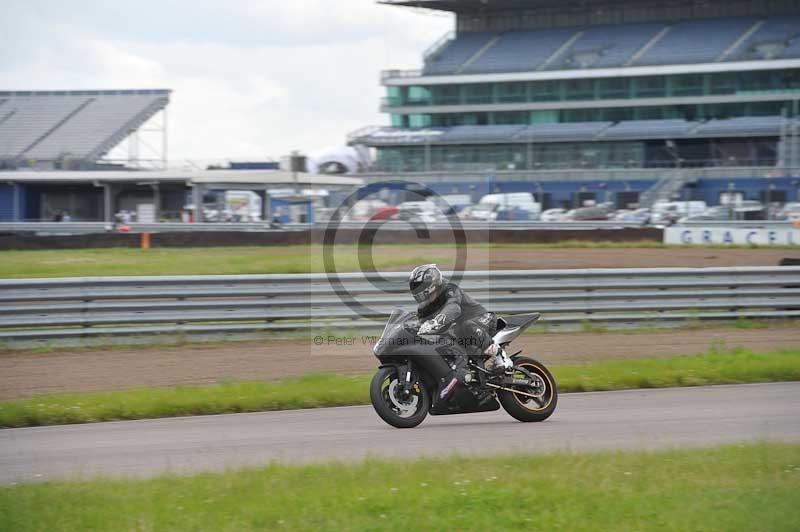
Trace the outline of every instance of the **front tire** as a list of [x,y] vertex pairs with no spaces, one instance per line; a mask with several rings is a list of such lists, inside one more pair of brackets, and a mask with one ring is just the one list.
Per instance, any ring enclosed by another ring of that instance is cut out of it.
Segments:
[[[543,390],[536,390],[537,394],[541,392],[541,396],[536,398],[503,390],[498,391],[498,399],[509,415],[522,422],[539,422],[543,421],[552,415],[556,408],[558,398],[557,385],[549,370],[541,363],[531,358],[525,357],[515,357],[514,366],[522,367],[531,373],[541,378],[544,385]],[[511,387],[527,393],[534,393],[533,389],[529,387]],[[522,372],[516,370],[514,378],[527,378]]]
[[378,415],[387,423],[397,428],[413,428],[420,424],[427,415],[431,404],[430,396],[422,381],[418,382],[411,398],[398,397],[396,391],[398,380],[397,367],[385,367],[379,369],[371,381],[370,390],[370,397],[373,407]]

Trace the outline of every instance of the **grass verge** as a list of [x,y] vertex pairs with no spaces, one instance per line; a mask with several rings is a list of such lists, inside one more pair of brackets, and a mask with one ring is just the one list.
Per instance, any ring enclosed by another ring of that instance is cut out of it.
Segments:
[[[322,246],[285,246],[185,248],[157,248],[146,250],[131,248],[114,248],[18,251],[0,251],[0,278],[39,278],[87,276],[126,276],[185,275],[303,273],[317,273],[325,271]],[[373,265],[379,270],[400,267],[411,269],[421,263],[450,261],[441,252],[441,247],[409,246],[409,254],[388,253],[389,246],[375,246],[372,250]],[[334,246],[334,260],[338,272],[362,271],[356,246]]]
[[[69,249],[62,250],[0,251],[0,278],[35,278],[89,276],[249,274],[284,273],[317,273],[325,271],[322,245],[216,247],[202,248],[156,248],[145,250],[130,248]],[[453,265],[455,258],[457,245],[371,245],[370,250],[376,269],[401,268],[411,269],[421,263],[434,262],[444,265]],[[469,244],[469,249],[565,249],[569,248],[592,249],[672,249],[676,248],[741,249],[768,249],[755,246],[675,246],[652,241],[615,242],[566,241],[547,244],[530,243],[516,244],[482,243]],[[339,272],[364,270],[359,263],[357,246],[335,246],[335,264]],[[797,250],[796,246],[769,246],[770,250],[778,249]],[[407,250],[406,254],[398,253],[398,249]]]
[[[145,388],[100,393],[56,394],[0,402],[0,427],[16,427],[211,414],[263,411],[368,404],[368,387],[370,376],[346,376],[331,374],[316,374],[275,382],[248,382],[224,383],[208,386],[164,388]],[[742,349],[727,351],[712,350],[702,355],[654,359],[613,360],[577,365],[565,365],[552,367],[560,392],[596,391],[626,389],[800,380],[800,349],[758,353]]]
[[355,465],[333,464],[306,466],[270,465],[264,468],[183,477],[167,476],[149,480],[119,481],[102,480],[0,487],[0,528],[7,530],[403,530],[610,530],[621,531],[748,530],[793,531],[800,521],[800,445],[763,443],[706,449],[651,452],[558,453],[538,456],[524,455],[487,458],[456,457],[407,461],[368,461]]

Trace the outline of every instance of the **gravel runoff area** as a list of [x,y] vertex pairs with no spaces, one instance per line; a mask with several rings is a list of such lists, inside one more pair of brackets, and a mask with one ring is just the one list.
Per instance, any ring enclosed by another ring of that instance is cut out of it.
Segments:
[[[682,247],[668,248],[536,248],[514,247],[483,247],[478,246],[468,248],[466,256],[468,270],[513,270],[546,269],[607,268],[652,268],[687,267],[777,266],[783,258],[800,258],[800,250],[759,248],[755,249],[695,248]],[[409,250],[401,248],[394,250],[385,247],[381,249],[382,254],[407,254]],[[436,253],[451,258],[450,264],[454,263],[455,250],[444,248]],[[391,270],[403,270],[403,267],[392,267]]]
[[[324,340],[322,345],[315,345],[313,340],[241,342],[225,344],[188,344],[171,347],[144,347],[86,350],[63,350],[45,353],[15,352],[0,354],[0,400],[48,393],[102,391],[148,386],[199,385],[225,381],[258,380],[275,380],[312,372],[333,372],[345,374],[372,373],[376,368],[369,337],[353,336],[351,345]],[[742,347],[757,351],[766,351],[800,346],[800,332],[796,327],[779,326],[762,329],[710,328],[636,332],[572,333],[548,333],[523,335],[513,346],[551,365],[617,358],[662,357],[703,353],[713,346]]]

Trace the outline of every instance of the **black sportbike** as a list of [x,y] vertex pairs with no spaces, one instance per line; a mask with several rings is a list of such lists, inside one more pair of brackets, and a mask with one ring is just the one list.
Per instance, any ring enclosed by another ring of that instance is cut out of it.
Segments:
[[[428,414],[441,415],[493,411],[503,407],[512,417],[524,422],[544,421],[553,413],[557,404],[557,387],[552,375],[542,363],[516,353],[510,356],[514,366],[499,374],[484,369],[485,356],[470,355],[469,364],[468,386],[458,386],[447,400],[439,399],[440,390],[451,380],[453,370],[452,361],[459,348],[457,340],[448,330],[436,335],[421,336],[417,333],[419,326],[415,313],[397,310],[391,315],[380,339],[372,350],[380,362],[380,368],[371,381],[370,394],[372,405],[379,416],[390,425],[400,428],[410,428],[419,425]],[[538,312],[499,318],[494,340],[506,350],[511,342],[539,318]]]

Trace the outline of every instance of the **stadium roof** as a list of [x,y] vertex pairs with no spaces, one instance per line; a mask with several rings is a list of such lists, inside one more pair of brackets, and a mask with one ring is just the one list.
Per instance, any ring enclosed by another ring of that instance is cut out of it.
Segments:
[[378,0],[380,4],[410,7],[423,8],[434,10],[447,11],[462,14],[544,8],[562,7],[571,6],[584,8],[592,5],[633,4],[640,3],[640,0]]
[[211,184],[228,186],[243,185],[272,185],[291,186],[295,181],[298,185],[344,187],[364,185],[363,179],[355,177],[323,175],[297,173],[296,182],[293,173],[279,170],[169,170],[165,171],[12,171],[0,172],[0,180],[4,182],[25,183],[155,183],[195,183],[207,185]]
[[146,90],[85,90],[63,91],[0,91],[0,161],[22,163],[26,161],[43,162],[67,160],[93,162],[99,159],[168,104],[171,91],[166,89]]

